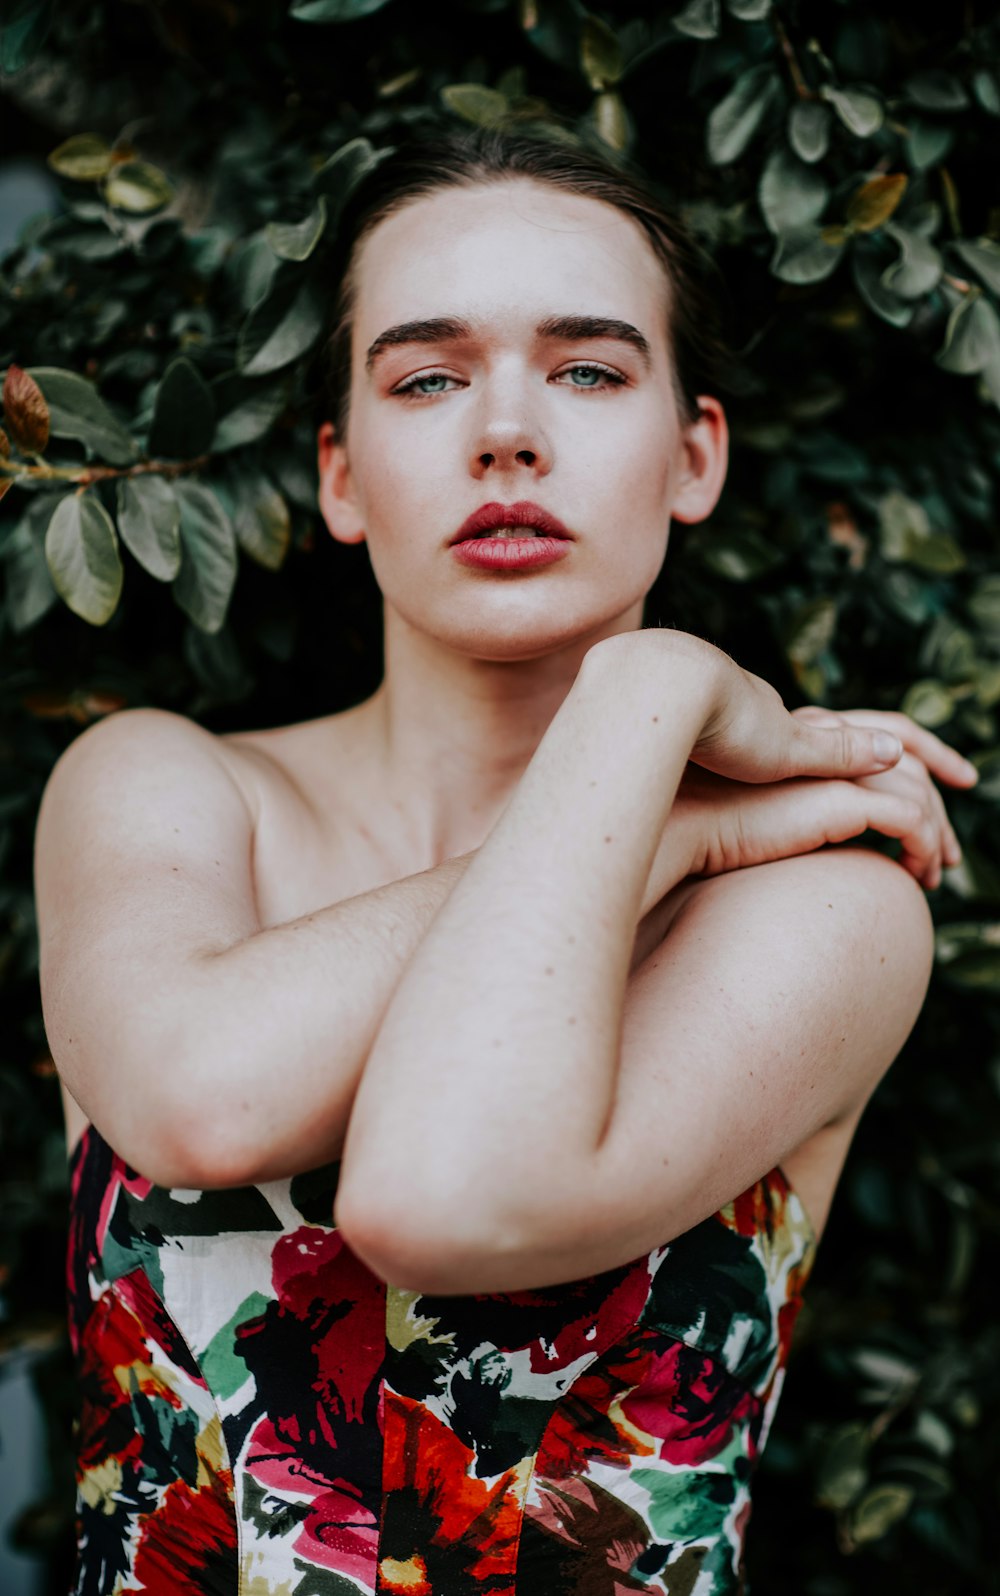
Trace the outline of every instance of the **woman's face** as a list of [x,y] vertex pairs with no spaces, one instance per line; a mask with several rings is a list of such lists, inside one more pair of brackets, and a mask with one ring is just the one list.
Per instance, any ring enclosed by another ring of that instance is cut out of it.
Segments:
[[[523,178],[478,187],[447,189],[417,200],[378,224],[361,248],[357,262],[349,428],[345,449],[326,425],[320,432],[321,506],[335,535],[349,542],[367,538],[372,566],[385,599],[411,626],[468,655],[495,660],[528,659],[622,629],[620,616],[640,625],[642,601],[663,563],[671,516],[694,521],[709,513],[721,489],[726,461],[725,418],[714,400],[694,425],[682,429],[671,373],[664,274],[638,224],[611,206]],[[463,565],[450,546],[460,527],[480,506],[528,502],[556,517],[572,535],[565,556],[550,564],[510,571]]]

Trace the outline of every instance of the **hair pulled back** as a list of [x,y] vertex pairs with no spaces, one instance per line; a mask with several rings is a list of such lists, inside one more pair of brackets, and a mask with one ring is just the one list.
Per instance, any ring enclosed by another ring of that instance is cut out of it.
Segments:
[[451,130],[409,138],[382,158],[358,183],[343,210],[338,225],[339,282],[324,362],[326,412],[341,440],[346,439],[349,414],[352,324],[357,292],[356,271],[360,246],[380,222],[417,199],[442,190],[477,186],[524,178],[613,205],[640,225],[664,271],[669,296],[668,323],[676,393],[683,423],[694,421],[699,413],[697,396],[724,388],[727,353],[721,327],[721,282],[715,267],[647,180],[605,155],[566,138],[504,127]]

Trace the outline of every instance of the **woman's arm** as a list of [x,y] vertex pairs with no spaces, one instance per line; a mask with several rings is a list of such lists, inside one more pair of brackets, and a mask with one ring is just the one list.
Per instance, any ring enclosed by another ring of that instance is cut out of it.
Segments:
[[270,1180],[317,1166],[338,1155],[358,1078],[392,991],[413,952],[467,866],[470,854],[274,928],[260,928],[251,875],[253,816],[214,738],[183,718],[154,711],[132,711],[113,717],[76,740],[60,763],[47,789],[39,821],[36,855],[43,1007],[52,1056],[69,1091],[115,1149],[141,1173],[163,1186],[210,1187]]
[[[643,633],[610,640],[589,653],[575,685],[544,737],[513,800],[421,944],[389,1005],[358,1092],[347,1139],[335,1217],[357,1252],[397,1283],[438,1290],[506,1289],[547,1279],[568,1224],[576,1240],[562,1251],[580,1262],[579,1236],[590,1222],[586,1193],[614,1114],[630,934],[640,913],[718,850],[722,869],[740,837],[667,822],[688,757],[752,784],[799,773],[861,775],[877,768],[869,733],[847,726],[822,733],[788,717],[776,694],[709,646],[675,633]],[[787,783],[812,803],[812,840],[797,839],[787,853],[850,837],[872,825],[902,837],[924,823],[915,803],[846,781]],[[622,1262],[623,1230],[604,1241],[605,1262]],[[898,742],[882,766],[899,758]]]

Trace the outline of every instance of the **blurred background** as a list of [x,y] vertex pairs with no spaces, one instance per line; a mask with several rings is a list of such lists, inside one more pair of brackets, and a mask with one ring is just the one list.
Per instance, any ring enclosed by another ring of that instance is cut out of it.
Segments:
[[[217,731],[303,719],[357,703],[380,679],[379,599],[364,550],[333,546],[315,513],[315,429],[323,413],[320,369],[340,205],[380,148],[431,122],[511,122],[597,143],[648,172],[718,264],[727,287],[732,358],[723,393],[734,437],[730,483],[710,522],[676,530],[646,620],[704,634],[776,684],[788,702],[903,709],[976,760],[980,786],[948,801],[966,856],[933,897],[939,952],[932,992],[912,1038],[870,1107],[851,1155],[801,1319],[782,1405],[762,1463],[748,1545],[752,1588],[761,1596],[852,1596],[918,1589],[951,1596],[1000,1591],[993,1536],[1000,1478],[1000,1337],[994,1284],[1000,1259],[1000,734],[1000,578],[997,492],[1000,457],[1000,24],[990,3],[915,8],[882,0],[693,0],[684,6],[544,0],[250,0],[7,0],[0,31],[0,371],[7,372],[0,457],[0,1586],[5,1596],[63,1593],[71,1572],[73,1392],[63,1308],[67,1176],[56,1085],[39,1012],[30,861],[35,812],[51,763],[83,726],[124,706],[153,704],[193,716]],[[35,374],[46,416],[27,400],[11,365]],[[128,474],[145,456],[170,463],[162,474]],[[76,499],[74,478],[95,467],[104,472]]]

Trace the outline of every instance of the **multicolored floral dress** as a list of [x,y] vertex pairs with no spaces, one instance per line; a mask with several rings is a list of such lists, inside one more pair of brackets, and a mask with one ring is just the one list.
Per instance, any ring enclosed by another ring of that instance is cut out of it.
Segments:
[[338,1166],[267,1185],[212,1191],[164,1190],[137,1176],[91,1127],[71,1157],[73,1201],[69,1263],[72,1332],[83,1392],[78,1441],[78,1596],[349,1596],[374,1592],[403,1596],[714,1596],[739,1591],[751,1475],[773,1415],[815,1242],[801,1204],[777,1168],[716,1215],[646,1256],[594,1277],[540,1291],[436,1298],[388,1287],[354,1256],[330,1221]]

